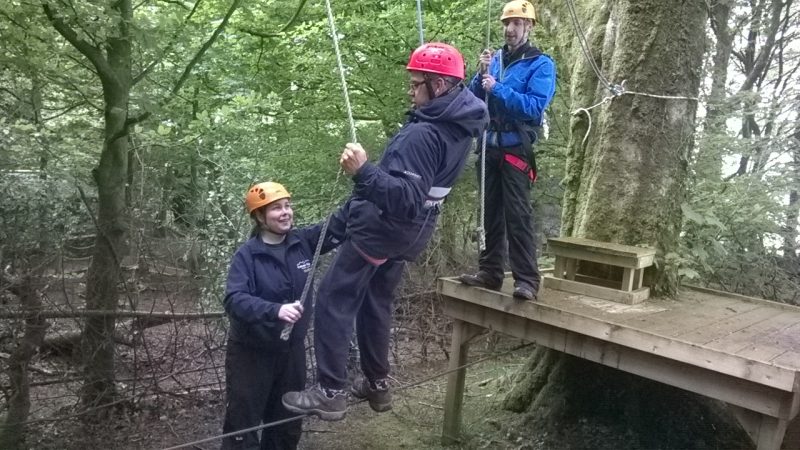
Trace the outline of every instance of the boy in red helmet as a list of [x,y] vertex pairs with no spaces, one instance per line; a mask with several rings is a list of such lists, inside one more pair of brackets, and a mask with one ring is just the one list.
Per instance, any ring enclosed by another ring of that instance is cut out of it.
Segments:
[[465,77],[463,57],[454,47],[440,43],[428,43],[413,51],[407,66],[410,76],[408,94],[413,105],[406,123],[390,140],[379,163],[368,162],[365,150],[359,144],[347,143],[340,160],[341,167],[354,181],[353,195],[336,216],[347,217],[347,236],[320,285],[315,318],[315,347],[319,385],[300,392],[289,392],[283,396],[283,404],[291,411],[303,414],[314,414],[325,420],[341,420],[346,414],[347,364],[349,341],[355,319],[363,376],[350,388],[354,396],[367,399],[373,410],[380,412],[391,409],[391,395],[388,382],[389,368],[388,356],[393,294],[401,279],[406,261],[413,261],[422,252],[433,233],[442,202],[463,170],[473,138],[477,137],[488,124],[488,109],[462,83]]

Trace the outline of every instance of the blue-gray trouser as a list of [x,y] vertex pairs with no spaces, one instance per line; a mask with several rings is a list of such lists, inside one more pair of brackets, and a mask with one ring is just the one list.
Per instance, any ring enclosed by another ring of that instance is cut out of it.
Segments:
[[[539,287],[541,277],[538,269],[533,220],[533,211],[530,200],[530,195],[532,182],[527,173],[515,167],[505,160],[505,153],[509,152],[527,161],[528,157],[520,146],[508,148],[487,147],[486,152],[484,225],[486,234],[486,249],[480,253],[479,269],[498,281],[504,278],[504,262],[506,254],[506,238],[508,242],[508,257],[514,281],[527,283],[535,288]],[[476,164],[480,184],[480,158]]]
[[321,281],[318,292],[314,326],[315,348],[319,382],[322,387],[333,389],[345,389],[348,383],[347,374],[347,364],[350,339],[355,319],[362,372],[370,381],[387,377],[390,369],[388,357],[392,316],[393,293],[402,278],[405,261],[391,259],[377,266],[365,260],[348,239],[340,247],[332,264]]

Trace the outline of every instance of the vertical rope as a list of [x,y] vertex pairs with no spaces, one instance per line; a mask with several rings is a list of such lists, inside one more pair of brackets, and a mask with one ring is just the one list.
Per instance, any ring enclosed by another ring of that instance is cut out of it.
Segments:
[[346,107],[350,130],[351,138],[351,142],[357,142],[356,129],[351,105],[350,101],[342,58],[339,46],[338,34],[335,27],[334,18],[330,0],[326,0],[326,7],[329,25],[333,41],[337,61],[337,65],[340,76],[340,80]]
[[[486,248],[485,215],[485,206],[486,170],[485,166],[486,160],[486,151],[488,130],[485,129],[482,135],[480,173],[480,214],[479,225],[477,230],[478,238],[478,247],[482,253]],[[490,45],[491,35],[491,13],[492,5],[491,0],[487,0],[487,16],[486,39],[486,44],[485,48],[488,49]],[[488,92],[484,97],[488,104]]]
[[[326,7],[330,31],[332,36],[343,95],[348,118],[351,140],[355,144],[357,141],[356,128],[349,96],[343,63],[338,41],[338,35],[335,26],[334,18],[330,0],[326,0]],[[331,215],[326,220],[321,228],[320,234],[312,260],[310,269],[299,300],[300,305],[304,305],[311,287],[321,252],[330,222]],[[281,332],[280,338],[285,341],[289,339],[293,328],[293,324],[288,324]],[[337,183],[338,181],[340,172],[337,172]]]
[[424,45],[424,37],[423,16],[421,2],[421,0],[416,0],[416,10],[417,22],[419,37],[420,45]]

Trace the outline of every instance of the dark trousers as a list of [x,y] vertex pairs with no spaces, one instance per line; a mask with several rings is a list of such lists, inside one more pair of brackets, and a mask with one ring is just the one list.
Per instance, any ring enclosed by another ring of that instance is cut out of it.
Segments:
[[339,249],[333,262],[320,283],[315,314],[314,337],[319,382],[322,387],[333,389],[345,389],[347,385],[347,361],[354,320],[356,324],[356,331],[362,371],[368,379],[373,380],[387,377],[390,369],[388,357],[392,316],[393,293],[402,278],[405,262],[400,260],[389,260],[378,267],[368,262],[356,251],[349,238]]
[[[294,415],[285,409],[280,401],[284,392],[304,390],[306,377],[305,350],[302,342],[290,348],[289,352],[271,352],[245,346],[228,340],[226,358],[226,410],[223,434],[287,418]],[[300,439],[302,430],[302,421],[298,419],[284,424],[262,429],[260,444],[257,431],[226,438],[222,442],[222,449],[295,449]]]
[[[506,254],[506,239],[508,243],[508,256],[514,281],[527,283],[535,288],[539,287],[541,277],[538,269],[532,207],[530,201],[531,181],[527,174],[504,160],[505,152],[510,152],[528,161],[521,148],[506,149],[494,147],[486,147],[485,193],[485,208],[484,221],[486,236],[486,249],[480,253],[479,268],[496,280],[502,280],[504,276],[504,262]],[[480,184],[480,158],[476,164]]]

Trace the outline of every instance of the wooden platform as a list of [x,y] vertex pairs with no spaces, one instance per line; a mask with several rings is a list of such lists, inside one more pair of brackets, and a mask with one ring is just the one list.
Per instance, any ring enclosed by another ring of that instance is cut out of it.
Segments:
[[[787,427],[800,409],[800,308],[753,298],[697,288],[684,288],[676,300],[652,298],[645,303],[630,305],[544,288],[537,302],[521,302],[511,297],[512,283],[507,279],[502,292],[468,287],[451,278],[438,280],[438,292],[443,295],[445,313],[455,319],[450,366],[455,369],[466,363],[469,340],[486,328],[531,341],[547,347],[728,403],[759,450],[780,450]],[[452,372],[448,381],[443,436],[443,442],[455,442],[458,438],[465,369]],[[786,441],[783,448],[800,449],[800,441]]]

